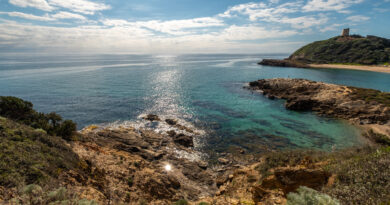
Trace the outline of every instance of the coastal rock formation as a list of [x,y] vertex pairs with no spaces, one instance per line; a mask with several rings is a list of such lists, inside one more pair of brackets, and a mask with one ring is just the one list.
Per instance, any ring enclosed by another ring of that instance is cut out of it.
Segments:
[[[200,168],[199,164],[205,164],[198,156],[197,158],[198,153],[189,148],[193,146],[193,137],[181,133],[177,134],[174,131],[169,134],[160,134],[150,130],[137,129],[130,127],[119,127],[121,128],[84,129],[82,133],[84,138],[84,142],[74,142],[72,146],[74,151],[83,159],[89,161],[93,166],[100,167],[104,170],[104,175],[105,187],[113,190],[102,190],[102,193],[111,192],[103,201],[107,200],[121,202],[121,201],[142,202],[143,200],[155,204],[166,204],[184,198],[191,200],[197,200],[201,196],[212,196],[216,190],[216,186],[213,177],[213,172],[204,165]],[[159,118],[155,115],[154,119]],[[169,164],[169,168],[165,167]]]
[[285,105],[287,109],[302,111],[315,111],[320,114],[351,120],[355,120],[362,124],[386,124],[390,119],[390,109],[388,103],[390,100],[390,94],[368,89],[359,88],[329,84],[301,79],[264,79],[249,83],[250,89],[261,91],[264,95],[273,96],[277,98],[287,100]]
[[257,64],[262,65],[269,66],[286,67],[295,67],[304,68],[308,68],[311,67],[307,64],[296,61],[291,60],[287,59],[282,60],[274,59],[263,59],[262,61]]
[[274,98],[274,97],[286,100],[285,106],[287,109],[299,111],[314,111],[318,114],[333,117],[349,120],[354,124],[361,125],[368,129],[372,129],[379,133],[390,136],[390,128],[389,124],[390,116],[390,93],[381,92],[376,90],[329,84],[302,79],[264,79],[249,83],[249,89],[261,91],[265,95]]

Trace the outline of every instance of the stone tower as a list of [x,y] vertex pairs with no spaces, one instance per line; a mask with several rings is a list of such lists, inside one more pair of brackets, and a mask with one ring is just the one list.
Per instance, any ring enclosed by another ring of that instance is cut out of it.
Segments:
[[348,28],[344,29],[343,30],[341,36],[344,37],[348,37],[349,35],[350,29]]

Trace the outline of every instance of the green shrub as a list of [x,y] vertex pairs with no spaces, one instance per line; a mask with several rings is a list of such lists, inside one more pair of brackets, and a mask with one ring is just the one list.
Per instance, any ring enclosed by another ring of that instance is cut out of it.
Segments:
[[76,125],[73,121],[69,120],[65,120],[62,124],[61,123],[57,132],[58,135],[63,137],[63,138],[67,140],[71,140],[71,136],[73,135],[76,130]]
[[77,155],[64,142],[60,137],[50,136],[38,129],[39,130],[8,120],[0,121],[0,127],[4,127],[0,131],[0,185],[7,188],[16,187],[22,184],[43,184],[48,180],[56,179],[61,172],[61,170],[78,170],[80,160]]
[[189,204],[187,200],[183,199],[177,201],[172,205],[188,205]]
[[336,200],[325,194],[317,192],[316,190],[311,189],[307,187],[301,187],[297,189],[297,193],[289,193],[287,196],[287,205],[339,205],[340,203]]
[[10,200],[10,203],[14,205],[21,205],[25,204],[36,205],[47,204],[51,205],[64,204],[87,205],[99,205],[95,202],[84,199],[80,199],[74,196],[76,193],[71,193],[65,188],[61,187],[53,191],[44,191],[40,186],[35,184],[24,186],[21,192],[20,196],[17,197]]
[[46,114],[34,111],[32,103],[15,97],[6,97],[0,96],[0,115],[7,118],[17,121],[30,126],[34,128],[39,129],[45,130],[48,134],[53,135],[61,136],[67,140],[71,140],[71,137],[77,129],[76,125],[73,121],[69,120],[63,121],[62,117],[54,112]]
[[211,205],[209,203],[205,202],[201,202],[197,205]]

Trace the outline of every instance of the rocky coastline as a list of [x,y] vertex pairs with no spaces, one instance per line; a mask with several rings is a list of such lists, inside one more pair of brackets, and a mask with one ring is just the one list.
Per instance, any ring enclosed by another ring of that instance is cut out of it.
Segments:
[[283,67],[289,67],[306,68],[310,68],[310,65],[300,62],[287,59],[263,59],[262,61],[257,64],[262,65],[268,66]]
[[252,90],[259,91],[264,95],[271,99],[277,98],[286,100],[285,106],[287,109],[299,111],[313,111],[321,115],[333,117],[348,120],[354,124],[373,129],[381,134],[390,135],[390,126],[389,122],[390,118],[390,93],[386,93],[375,90],[330,84],[302,79],[261,79],[261,80],[250,82],[248,88]]
[[[1,145],[4,149],[0,151],[3,162],[12,159],[16,164],[0,164],[1,168],[0,203],[25,204],[71,203],[78,204],[150,204],[155,205],[176,204],[214,205],[237,204],[284,204],[310,197],[327,201],[327,204],[354,204],[359,203],[374,204],[390,200],[389,196],[390,172],[388,168],[390,163],[390,141],[382,135],[375,132],[370,133],[374,143],[366,147],[351,148],[332,152],[305,150],[270,151],[257,158],[244,152],[237,154],[219,154],[215,159],[205,155],[196,147],[199,134],[196,130],[183,124],[177,119],[165,119],[160,116],[149,114],[140,119],[147,123],[162,123],[170,128],[159,133],[154,130],[129,126],[103,126],[91,125],[67,138],[48,134],[43,129],[37,129],[0,116],[0,127]],[[262,93],[270,99],[286,99],[286,108],[299,111],[315,111],[320,114],[347,119],[357,124],[389,128],[389,94],[373,90],[334,85],[300,79],[270,79],[251,82],[248,88]],[[26,141],[33,147],[42,147],[31,153],[47,160],[44,167],[36,167],[36,158],[26,159],[26,155],[15,155],[27,146]],[[23,180],[25,170],[32,166],[35,174],[39,173],[46,177],[43,181],[33,174],[17,185],[3,182],[19,174]],[[48,149],[55,153],[62,153],[66,150],[66,155],[54,157],[48,154]],[[51,168],[55,172],[47,172],[47,167]],[[61,160],[66,157],[65,165]]]

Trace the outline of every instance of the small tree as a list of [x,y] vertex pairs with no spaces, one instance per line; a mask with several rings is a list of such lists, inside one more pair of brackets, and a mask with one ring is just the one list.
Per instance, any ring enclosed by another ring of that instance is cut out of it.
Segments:
[[71,138],[74,133],[77,129],[77,127],[75,123],[73,121],[69,120],[65,120],[65,121],[61,123],[57,132],[58,137],[59,136],[61,136],[66,140],[71,140]]

